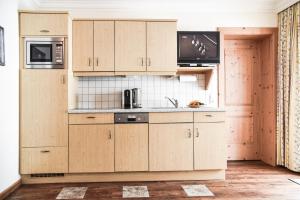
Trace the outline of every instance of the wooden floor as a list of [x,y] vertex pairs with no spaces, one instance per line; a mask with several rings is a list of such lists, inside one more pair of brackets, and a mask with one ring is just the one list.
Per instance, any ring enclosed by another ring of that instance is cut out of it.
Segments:
[[[229,162],[226,177],[226,181],[182,181],[160,182],[147,182],[113,183],[91,183],[69,184],[50,184],[28,185],[23,185],[8,198],[6,199],[15,200],[36,200],[34,199],[42,200],[55,199],[56,197],[63,187],[81,186],[88,187],[86,194],[84,199],[92,200],[105,199],[122,199],[122,185],[144,185],[148,186],[150,197],[149,199],[199,199],[242,200],[256,200],[260,199],[281,200],[300,200],[300,185],[299,185],[288,180],[290,178],[300,178],[300,174],[293,173],[281,167],[271,167],[257,161],[243,161],[241,162]],[[206,197],[196,198],[187,197],[185,193],[181,188],[181,184],[204,184],[214,193],[215,197]]]

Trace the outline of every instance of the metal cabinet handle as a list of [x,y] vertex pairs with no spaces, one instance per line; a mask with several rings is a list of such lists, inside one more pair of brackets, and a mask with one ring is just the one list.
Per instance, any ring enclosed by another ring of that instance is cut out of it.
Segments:
[[212,115],[210,114],[208,114],[204,116],[208,117],[212,117]]
[[108,139],[112,139],[112,135],[111,130],[109,130],[109,134]]
[[99,64],[99,60],[97,56],[96,61],[96,66],[100,65]]
[[65,75],[62,75],[61,78],[61,84],[65,84]]
[[91,58],[88,58],[88,65],[91,66]]
[[199,130],[200,129],[196,128],[196,135],[197,139],[199,136]]
[[85,118],[89,119],[95,119],[97,117],[91,116],[89,116]]
[[142,66],[144,66],[144,58],[142,56],[141,65]]
[[192,137],[191,130],[192,129],[188,129],[188,138],[191,138]]
[[49,153],[51,151],[47,150],[42,150],[39,152],[44,153]]
[[40,30],[41,33],[49,33],[51,31],[44,29]]
[[148,58],[148,66],[151,66],[151,58]]

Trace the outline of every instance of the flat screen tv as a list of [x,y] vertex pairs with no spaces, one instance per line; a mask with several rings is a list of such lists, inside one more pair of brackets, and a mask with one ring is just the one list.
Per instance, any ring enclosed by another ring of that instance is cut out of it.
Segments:
[[178,31],[177,34],[177,61],[180,66],[201,66],[201,64],[211,64],[220,63],[220,36],[219,32],[215,31],[201,31],[197,32],[187,31]]

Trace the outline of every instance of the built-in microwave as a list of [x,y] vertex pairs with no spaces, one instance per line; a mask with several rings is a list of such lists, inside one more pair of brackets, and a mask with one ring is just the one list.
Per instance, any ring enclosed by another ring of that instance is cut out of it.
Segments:
[[42,69],[63,69],[64,67],[64,38],[58,37],[46,37],[48,38],[40,37],[32,37],[28,38],[25,38],[24,52],[25,68]]

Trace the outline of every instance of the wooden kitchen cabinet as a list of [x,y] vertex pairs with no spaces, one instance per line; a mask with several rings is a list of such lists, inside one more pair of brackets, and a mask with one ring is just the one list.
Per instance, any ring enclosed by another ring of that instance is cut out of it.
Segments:
[[[220,169],[226,169],[226,145],[225,130],[226,128],[224,120],[223,122],[205,123],[195,123],[194,126],[194,170],[199,170]],[[219,113],[222,114],[224,113]]]
[[193,123],[178,123],[174,124],[149,124],[149,171],[174,171],[193,170]]
[[67,36],[68,34],[68,14],[66,13],[34,13],[36,12],[31,13],[23,12],[25,13],[20,13],[20,32],[21,36]]
[[100,125],[69,125],[69,173],[92,172],[114,172],[114,124],[102,124]]
[[94,71],[101,72],[114,71],[114,21],[99,21],[88,20],[84,21],[73,21],[73,71],[78,72],[89,72]]
[[147,22],[147,71],[176,71],[177,65],[177,22]]
[[73,71],[93,71],[94,60],[93,57],[93,48],[94,42],[93,35],[94,37],[93,26],[93,21],[73,21],[73,35],[72,33],[73,42],[72,51],[73,51],[72,55],[73,63]]
[[27,174],[50,173],[67,173],[68,171],[68,151],[67,147],[40,147],[38,148],[21,148],[21,164],[20,162],[21,169],[20,167],[21,174]]
[[148,124],[115,124],[115,171],[121,172],[130,171],[148,171]]
[[115,71],[123,71],[128,72],[132,71],[141,72],[146,72],[146,23],[143,21],[116,21],[115,24]]
[[67,105],[68,101],[67,94],[68,96],[67,87],[67,70],[46,69],[40,70],[30,69],[30,70],[21,70],[20,87],[20,103],[21,147],[42,147],[49,146],[53,147],[58,146],[68,146],[68,122]]

